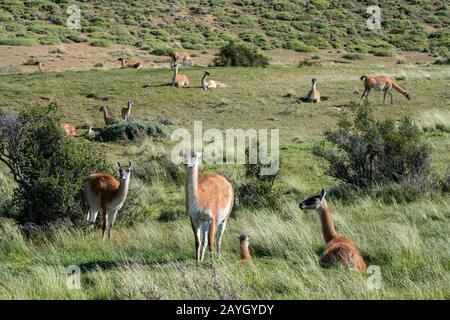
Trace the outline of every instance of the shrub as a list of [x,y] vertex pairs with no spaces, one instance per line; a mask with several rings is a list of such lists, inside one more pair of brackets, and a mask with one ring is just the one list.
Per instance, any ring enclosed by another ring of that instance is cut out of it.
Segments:
[[17,184],[13,196],[13,207],[10,211],[12,216],[21,224],[26,224],[30,223],[43,226],[62,220],[80,221],[81,216],[75,195],[77,194],[83,178],[91,172],[103,172],[108,169],[104,156],[95,148],[67,137],[60,128],[60,116],[57,105],[53,103],[46,107],[34,107],[17,114],[11,114],[3,115],[0,119],[0,161],[6,164]]
[[225,46],[221,48],[219,54],[214,58],[213,63],[217,66],[237,66],[248,67],[257,66],[266,67],[269,63],[269,58],[266,56],[258,52],[257,49],[248,45],[243,43],[232,42]]
[[91,42],[90,45],[96,47],[108,47],[113,44],[112,43],[110,40],[102,39],[96,39]]
[[157,47],[152,50],[151,53],[158,56],[168,56],[174,49],[168,46],[159,46],[161,47]]
[[342,58],[349,60],[363,60],[364,58],[364,56],[360,54],[356,53],[347,53],[343,55]]
[[36,44],[35,40],[30,38],[19,38],[11,37],[9,38],[0,38],[0,45],[20,46],[32,46]]
[[156,121],[133,119],[129,121],[119,121],[111,125],[106,126],[97,132],[94,138],[96,140],[108,142],[112,141],[135,140],[140,140],[146,137],[163,138],[169,135],[171,131],[171,126],[162,124]]
[[408,179],[424,179],[429,175],[430,163],[430,147],[421,140],[419,128],[413,122],[411,118],[407,117],[400,119],[398,124],[389,119],[384,121],[375,121],[370,107],[366,106],[359,109],[352,123],[345,118],[340,122],[337,131],[327,131],[324,138],[332,145],[325,148],[316,147],[313,152],[317,156],[329,162],[327,174],[337,179],[363,189],[378,184],[395,183],[399,184]]

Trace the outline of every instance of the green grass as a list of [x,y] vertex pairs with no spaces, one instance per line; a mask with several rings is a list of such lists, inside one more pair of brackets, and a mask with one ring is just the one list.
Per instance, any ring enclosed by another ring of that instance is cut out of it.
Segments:
[[[197,265],[194,258],[194,241],[189,221],[183,212],[184,205],[183,180],[171,180],[160,171],[164,168],[147,168],[149,156],[157,153],[170,154],[171,141],[146,139],[137,142],[109,143],[91,142],[106,150],[109,162],[133,160],[130,194],[109,243],[102,243],[99,229],[90,232],[58,225],[52,232],[27,242],[9,219],[2,219],[0,228],[0,298],[5,299],[210,299],[225,298],[250,299],[450,299],[450,234],[448,194],[437,194],[432,198],[421,198],[409,203],[384,203],[377,198],[360,197],[350,203],[331,197],[329,201],[338,231],[352,240],[370,265],[380,266],[382,274],[381,290],[369,291],[366,282],[368,276],[345,270],[319,268],[319,257],[324,245],[317,215],[313,212],[301,212],[297,202],[325,187],[329,189],[338,183],[324,174],[325,164],[312,157],[311,150],[321,140],[325,131],[334,127],[351,102],[358,102],[362,87],[359,77],[363,74],[386,72],[393,76],[402,76],[401,84],[411,92],[411,102],[394,92],[394,105],[381,105],[382,93],[372,93],[370,99],[378,118],[413,116],[424,131],[424,137],[433,145],[432,167],[441,178],[450,162],[450,133],[439,128],[448,127],[448,66],[423,67],[404,65],[388,69],[350,65],[326,65],[309,67],[227,68],[209,68],[213,78],[223,81],[229,87],[205,92],[199,88],[203,68],[187,68],[182,71],[191,78],[191,88],[176,89],[169,86],[172,70],[120,70],[0,75],[0,107],[18,111],[36,103],[43,103],[40,96],[48,96],[60,104],[67,121],[81,126],[87,124],[102,128],[103,122],[99,107],[106,104],[115,116],[130,98],[133,102],[132,116],[142,118],[164,116],[180,127],[192,129],[193,120],[203,120],[203,128],[279,128],[281,141],[281,169],[273,188],[279,203],[279,209],[237,207],[225,233],[223,254],[213,265],[208,253],[204,263]],[[286,107],[308,91],[313,77],[318,79],[321,94],[331,98],[318,104],[301,104],[297,112],[286,113]],[[250,265],[240,266],[237,235],[245,231],[253,237],[249,246],[255,260]],[[222,173],[236,184],[243,181],[244,166],[211,165],[203,169]],[[66,287],[66,268],[74,264],[80,266],[82,290],[69,291]],[[0,165],[0,196],[6,200],[14,185],[6,169]],[[294,93],[293,99],[282,98],[287,93]],[[332,110],[333,105],[344,109],[339,113]]]

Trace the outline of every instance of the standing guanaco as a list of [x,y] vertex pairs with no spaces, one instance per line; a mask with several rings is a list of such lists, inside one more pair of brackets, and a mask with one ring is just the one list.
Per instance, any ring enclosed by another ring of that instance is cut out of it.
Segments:
[[106,174],[98,174],[100,173],[91,174],[84,180],[80,189],[80,196],[82,209],[87,216],[87,220],[92,224],[96,223],[95,222],[98,214],[101,210],[102,218],[102,234],[103,240],[110,239],[111,235],[111,230],[117,217],[117,213],[123,205],[127,197],[131,172],[131,160],[127,166],[122,165],[118,162],[120,178],[120,182],[116,180],[113,176]]
[[240,246],[241,260],[238,262],[241,264],[245,264],[251,261],[252,258],[249,249],[249,242],[251,238],[248,234],[243,234],[239,236]]
[[172,86],[176,87],[189,86],[189,80],[187,76],[178,72],[179,64],[176,64],[174,69],[174,73],[172,81]]
[[220,254],[222,238],[226,228],[227,222],[231,214],[234,203],[234,195],[233,188],[229,181],[222,176],[215,174],[204,175],[199,178],[198,172],[200,153],[186,151],[184,157],[184,163],[186,167],[186,209],[191,221],[191,225],[195,236],[196,255],[197,261],[203,261],[207,244],[212,255],[213,255],[214,243],[214,235],[216,239],[217,253]]
[[316,103],[320,102],[320,93],[318,89],[317,88],[317,79],[313,78],[312,81],[312,85],[311,89],[308,94],[306,98],[309,102],[312,102]]
[[376,91],[384,91],[383,104],[385,104],[386,96],[388,92],[391,100],[391,104],[393,104],[393,96],[390,90],[393,88],[405,96],[409,100],[411,99],[410,95],[407,90],[402,87],[395,81],[390,77],[385,75],[367,76],[363,75],[360,79],[363,83],[364,87],[364,91],[361,97],[360,103],[362,103],[363,99],[367,99],[369,94],[372,89]]
[[104,113],[103,114],[105,125],[110,125],[116,122],[117,122],[118,119],[114,116],[110,116],[109,114],[106,106],[103,106],[98,110]]
[[208,89],[215,88],[225,87],[225,85],[219,81],[213,80],[207,80],[207,78],[210,74],[206,69],[201,80],[201,85],[204,90]]
[[187,52],[181,51],[174,51],[170,53],[169,56],[171,59],[171,68],[174,68],[176,64],[180,64],[187,65],[185,64],[192,66],[193,62],[192,63],[192,58]]
[[366,265],[363,258],[352,242],[347,238],[338,235],[335,229],[331,212],[325,199],[326,194],[323,188],[320,194],[310,197],[299,203],[300,209],[315,209],[319,216],[321,223],[323,236],[325,241],[325,248],[320,260],[321,266],[326,267],[336,265],[347,267],[363,272],[366,272]]
[[121,110],[122,119],[126,121],[128,121],[131,113],[132,103],[130,100],[128,100],[127,107],[123,107]]

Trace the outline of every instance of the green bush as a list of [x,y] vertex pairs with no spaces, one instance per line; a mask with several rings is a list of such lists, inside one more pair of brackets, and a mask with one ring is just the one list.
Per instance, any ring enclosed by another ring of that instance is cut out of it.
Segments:
[[0,45],[19,46],[31,46],[36,45],[36,43],[34,39],[28,38],[19,38],[12,37],[8,38],[0,38]]
[[60,128],[60,116],[57,105],[53,103],[46,107],[33,107],[18,114],[7,114],[0,117],[0,161],[5,163],[17,184],[13,196],[13,206],[10,210],[10,215],[22,224],[35,224],[41,226],[45,226],[57,221],[68,220],[78,223],[82,217],[76,198],[82,181],[90,172],[103,172],[108,169],[104,155],[99,150],[84,142],[80,142],[66,136]]
[[117,122],[107,126],[98,131],[94,138],[96,140],[108,142],[113,141],[136,140],[140,140],[146,137],[163,138],[169,135],[173,125],[166,125],[155,121],[135,119],[131,119],[130,121],[117,121]]
[[102,39],[96,39],[91,42],[90,45],[96,47],[108,47],[112,45],[112,42],[110,40]]
[[265,66],[269,65],[269,58],[266,56],[258,52],[257,49],[248,45],[243,43],[232,42],[225,46],[221,48],[219,54],[215,57],[213,61],[216,66],[240,66],[244,67],[259,66],[265,67]]
[[365,57],[361,54],[355,53],[347,53],[343,55],[342,58],[349,60],[363,60],[364,58]]
[[430,172],[430,147],[421,140],[419,128],[413,122],[411,118],[407,117],[400,119],[398,125],[394,120],[376,121],[369,106],[359,108],[353,121],[342,119],[336,131],[327,131],[325,136],[326,140],[330,145],[324,148],[318,147],[313,150],[315,155],[328,161],[329,165],[327,174],[337,179],[363,189],[376,185],[391,183],[401,184],[407,179],[426,180]]

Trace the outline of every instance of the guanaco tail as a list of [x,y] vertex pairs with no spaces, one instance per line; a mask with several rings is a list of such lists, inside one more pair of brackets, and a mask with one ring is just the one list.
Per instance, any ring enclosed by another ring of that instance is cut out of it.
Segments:
[[325,198],[326,194],[323,188],[320,194],[310,197],[298,204],[301,210],[310,209],[315,209],[319,216],[322,228],[322,232],[325,242],[325,248],[320,260],[320,262],[323,267],[336,266],[342,266],[357,270],[362,272],[366,272],[366,265],[363,258],[352,242],[347,238],[338,235],[335,229],[330,209]]
[[203,261],[206,248],[208,246],[212,256],[214,249],[214,236],[216,241],[217,253],[220,255],[222,239],[227,223],[232,211],[234,203],[234,194],[232,186],[229,181],[222,176],[215,174],[210,174],[199,177],[199,160],[201,153],[193,153],[186,151],[184,157],[184,163],[186,167],[186,207],[187,213],[190,218],[195,239],[196,255],[197,261]]
[[383,91],[384,93],[383,100],[383,104],[385,104],[386,96],[388,92],[390,96],[391,104],[393,104],[393,96],[391,90],[392,88],[404,95],[409,101],[411,99],[410,95],[406,89],[405,89],[390,77],[385,75],[367,76],[363,75],[360,79],[363,83],[364,87],[364,91],[361,97],[360,103],[362,103],[363,99],[367,99],[369,95],[372,90],[379,91]]
[[123,205],[127,197],[131,173],[131,160],[127,166],[122,165],[118,162],[120,178],[120,182],[116,180],[113,176],[106,174],[94,173],[85,178],[80,189],[80,195],[81,205],[85,214],[87,215],[87,219],[91,224],[95,223],[98,213],[101,212],[102,216],[102,234],[103,240],[110,239],[111,235],[111,230],[117,217],[117,213]]

